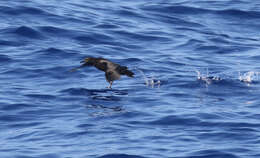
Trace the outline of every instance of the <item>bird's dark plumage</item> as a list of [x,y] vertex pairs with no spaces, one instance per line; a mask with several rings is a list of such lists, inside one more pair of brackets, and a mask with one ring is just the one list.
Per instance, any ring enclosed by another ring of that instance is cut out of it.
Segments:
[[[129,77],[134,77],[134,73],[131,71],[125,66],[121,66],[118,64],[112,62],[106,59],[102,58],[95,58],[89,57],[91,58],[86,58],[80,63],[83,63],[79,68],[87,66],[93,66],[100,70],[105,72],[105,76],[108,83],[109,81],[110,85],[109,88],[111,88],[113,81],[116,80],[120,79],[121,74],[122,75],[125,75]],[[76,68],[77,69],[72,69],[74,70],[78,69]]]

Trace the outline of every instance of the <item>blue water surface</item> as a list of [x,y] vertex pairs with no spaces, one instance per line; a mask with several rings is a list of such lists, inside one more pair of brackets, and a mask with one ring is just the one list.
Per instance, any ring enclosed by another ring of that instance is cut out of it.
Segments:
[[[260,158],[260,85],[258,76],[260,75],[260,2],[249,0],[223,0],[213,1],[199,0],[195,1],[179,0],[170,1],[158,0],[133,0],[129,1],[111,0],[5,0],[1,0],[0,6],[0,158],[7,158]],[[104,73],[91,67],[73,72],[68,71],[79,66],[82,59],[89,56],[106,58],[112,61],[126,66],[135,73],[135,78],[123,77],[114,83],[112,89],[108,89]]]

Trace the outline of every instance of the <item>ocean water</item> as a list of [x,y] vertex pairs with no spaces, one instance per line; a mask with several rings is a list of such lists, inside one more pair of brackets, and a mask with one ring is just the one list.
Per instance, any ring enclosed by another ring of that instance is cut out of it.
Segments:
[[[133,0],[129,1],[111,0],[101,1],[87,0],[1,0],[0,6],[0,158],[7,158],[260,158],[260,85],[259,81],[260,69],[260,2],[249,0],[221,0],[213,1],[199,0],[195,1],[179,0],[172,1],[156,0]],[[108,89],[104,73],[91,67],[72,72],[68,70],[79,66],[82,59],[89,56],[106,58],[127,67],[135,73],[135,78],[122,77],[119,81],[114,82],[112,89]]]

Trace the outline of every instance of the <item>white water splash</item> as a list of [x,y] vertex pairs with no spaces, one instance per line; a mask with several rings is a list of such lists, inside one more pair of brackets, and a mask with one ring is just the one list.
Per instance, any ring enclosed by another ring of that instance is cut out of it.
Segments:
[[142,70],[141,70],[137,68],[134,68],[137,70],[141,73],[145,82],[146,86],[151,86],[153,89],[155,86],[160,87],[161,83],[161,81],[156,79],[152,76],[153,77],[147,77]]
[[240,73],[240,70],[239,73],[239,80],[242,82],[248,83],[252,83],[254,80],[258,80],[258,76],[259,72],[250,71],[243,74]]
[[[238,80],[242,82],[250,84],[251,83],[255,81],[258,81],[260,72],[253,71],[249,71],[244,73],[241,73],[239,70],[238,73]],[[209,76],[208,70],[207,68],[207,73],[205,75],[201,74],[201,72],[197,70],[193,70],[197,73],[197,79],[203,81],[208,85],[215,81],[219,81],[223,79],[217,76]],[[228,78],[235,79],[236,81],[237,77],[232,77],[232,76]]]
[[208,68],[207,70],[207,74],[205,75],[203,75],[199,72],[201,71],[195,70],[195,71],[197,74],[197,79],[203,81],[208,85],[212,83],[212,81],[219,81],[222,79],[220,77],[214,76],[209,76],[208,73]]

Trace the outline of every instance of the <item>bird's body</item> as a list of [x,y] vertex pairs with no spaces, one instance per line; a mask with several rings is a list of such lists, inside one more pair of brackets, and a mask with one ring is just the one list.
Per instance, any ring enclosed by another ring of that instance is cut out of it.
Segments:
[[112,62],[106,59],[102,58],[86,58],[80,63],[83,63],[79,68],[87,66],[93,66],[100,70],[105,72],[105,76],[108,83],[109,81],[110,85],[109,88],[111,88],[113,81],[118,80],[119,80],[121,75],[126,75],[129,77],[133,77],[134,73],[129,70],[128,69],[126,66],[121,66],[118,64]]

